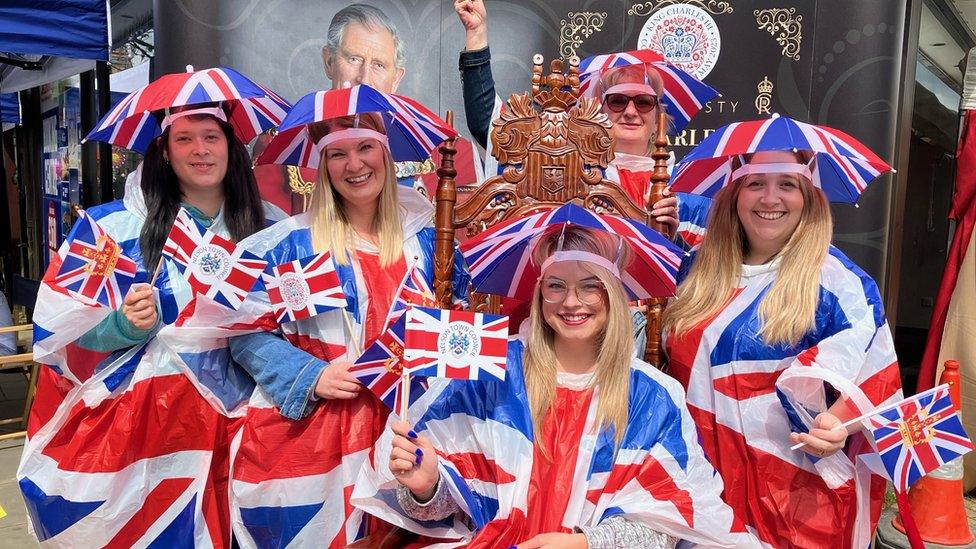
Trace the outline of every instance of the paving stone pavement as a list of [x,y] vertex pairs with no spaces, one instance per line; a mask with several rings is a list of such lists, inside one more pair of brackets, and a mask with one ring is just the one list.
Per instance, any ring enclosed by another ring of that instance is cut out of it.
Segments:
[[[11,549],[32,548],[40,546],[28,531],[26,510],[16,480],[16,471],[23,448],[24,438],[19,437],[10,440],[0,441],[0,505],[7,514],[0,519],[0,549]],[[20,373],[13,371],[2,371],[0,375],[0,419],[19,417],[23,412],[24,401],[27,387],[26,378]],[[0,434],[16,432],[24,429],[18,421],[17,423],[0,426]]]
[[15,477],[17,468],[24,442],[23,438],[0,442],[0,504],[7,515],[0,519],[0,548],[7,549],[33,548],[39,546],[32,536],[28,531],[26,510]]

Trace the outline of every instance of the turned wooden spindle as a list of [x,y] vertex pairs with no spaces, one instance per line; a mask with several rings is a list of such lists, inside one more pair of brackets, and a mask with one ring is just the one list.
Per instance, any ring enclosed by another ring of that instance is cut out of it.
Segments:
[[666,113],[663,107],[658,107],[657,130],[653,144],[654,146],[651,156],[654,161],[654,167],[651,177],[651,189],[646,208],[648,212],[648,225],[666,236],[671,237],[670,228],[666,225],[649,216],[654,204],[664,198],[664,192],[668,185],[670,177],[668,173],[667,163],[671,155],[667,149],[668,142],[666,133],[667,125]]
[[[661,104],[658,109],[657,131],[654,141],[654,147],[651,156],[654,160],[654,169],[651,176],[651,189],[646,208],[648,215],[648,225],[664,235],[670,238],[670,227],[652,217],[650,213],[653,209],[653,205],[664,198],[664,192],[668,185],[669,179],[667,164],[670,155],[667,149],[667,120],[665,110]],[[654,298],[646,300],[647,310],[647,345],[644,360],[655,367],[662,367],[662,356],[661,327],[664,308],[667,303],[667,298]]]
[[[457,174],[454,164],[456,138],[452,137],[440,145],[441,162],[437,170],[438,184],[435,195],[435,251],[434,258],[435,280],[434,289],[438,305],[443,308],[449,308],[452,303],[452,291],[451,284],[454,265],[454,213],[457,200],[457,194],[455,178]],[[448,125],[453,128],[454,118],[453,111],[448,110],[445,119]]]

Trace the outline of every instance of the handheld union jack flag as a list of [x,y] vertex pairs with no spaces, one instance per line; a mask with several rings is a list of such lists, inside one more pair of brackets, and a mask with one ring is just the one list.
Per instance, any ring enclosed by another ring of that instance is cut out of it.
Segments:
[[262,276],[278,323],[295,321],[312,317],[332,309],[346,307],[346,299],[330,252],[324,252],[297,260],[274,266],[270,275],[267,271]]
[[[393,411],[401,410],[403,396],[402,385],[405,319],[402,314],[398,320],[371,345],[364,352],[349,370],[362,384],[370,390]],[[412,404],[426,389],[426,385],[422,381],[411,379],[410,399]]]
[[915,481],[944,464],[974,449],[973,445],[964,430],[950,396],[948,385],[942,385],[933,389],[905,399],[892,407],[869,418],[871,428],[877,450],[896,489],[904,494]]
[[228,240],[212,232],[191,217],[182,207],[162,249],[162,255],[174,261],[180,272],[186,276],[195,294],[202,294],[227,307],[236,310],[242,303],[267,265],[267,263]]
[[462,311],[412,307],[406,313],[405,348],[404,355],[409,373],[417,376],[475,380],[504,380],[507,352],[509,317]]
[[79,210],[79,219],[67,237],[68,246],[66,254],[61,266],[51,282],[83,302],[96,302],[113,309],[119,309],[130,286],[135,282],[137,270],[135,262],[123,254],[119,245],[83,210]]
[[389,328],[401,318],[408,308],[413,306],[430,307],[437,307],[437,302],[433,291],[428,283],[423,271],[414,266],[407,273],[394,299],[385,325]]

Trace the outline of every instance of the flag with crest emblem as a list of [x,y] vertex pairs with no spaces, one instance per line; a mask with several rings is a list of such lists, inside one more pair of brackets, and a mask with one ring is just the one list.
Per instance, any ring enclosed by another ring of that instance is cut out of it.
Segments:
[[870,417],[869,421],[877,450],[896,489],[900,492],[906,492],[915,481],[944,464],[975,449],[964,430],[955,406],[951,400],[948,385],[940,386],[910,397]]
[[79,219],[67,239],[68,244],[65,256],[51,283],[65,290],[71,295],[82,301],[96,302],[113,309],[119,309],[129,288],[135,282],[137,267],[134,261],[122,253],[121,247],[83,210],[79,210]]
[[215,234],[191,217],[185,209],[181,209],[162,249],[162,255],[175,262],[180,272],[185,275],[195,294],[202,294],[231,309],[238,309],[266,267],[267,263],[227,239]]
[[508,335],[508,317],[464,311],[446,310],[421,307],[412,307],[406,312],[405,349],[404,355],[409,372],[414,376],[477,380],[504,380]]
[[330,252],[324,252],[297,260],[274,266],[270,274],[266,272],[262,275],[276,319],[279,323],[295,321],[312,317],[329,310],[346,306],[346,300]]

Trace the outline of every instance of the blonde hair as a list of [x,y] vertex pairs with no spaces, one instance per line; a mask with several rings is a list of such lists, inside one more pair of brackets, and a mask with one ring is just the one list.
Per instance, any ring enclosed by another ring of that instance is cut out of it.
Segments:
[[[766,344],[795,344],[814,327],[816,311],[820,294],[820,270],[827,256],[832,234],[832,217],[827,199],[823,192],[801,176],[800,187],[804,200],[800,220],[793,233],[778,254],[780,262],[776,278],[759,305],[760,332]],[[663,331],[672,331],[677,337],[718,313],[732,297],[731,291],[737,287],[744,255],[748,245],[736,207],[737,198],[746,177],[741,177],[718,193],[708,221],[708,230],[687,277],[677,290],[676,299],[664,310]]]
[[[622,440],[628,421],[630,366],[634,353],[631,317],[626,293],[620,280],[603,267],[584,262],[581,267],[596,276],[607,290],[607,323],[600,338],[596,365],[595,384],[599,391],[599,401],[597,411],[597,424],[602,427],[613,426],[617,444]],[[524,363],[525,384],[535,432],[541,433],[543,421],[550,409],[555,396],[557,371],[553,329],[542,316],[541,281],[536,284],[528,322],[530,328],[525,342]],[[542,237],[534,252],[534,260],[540,265],[557,250],[560,233],[563,241],[561,250],[580,250],[594,253],[617,263],[623,270],[629,259],[629,248],[625,246],[621,249],[616,238],[606,233],[575,226],[567,226],[564,230],[552,232]],[[535,440],[544,456],[549,456],[548,449],[543,446],[540,437],[536,435]]]
[[[658,109],[666,109],[663,99],[664,95],[664,85],[663,80],[658,72],[652,65],[628,65],[608,70],[601,74],[596,87],[597,98],[601,98],[606,91],[617,84],[637,81],[648,84],[652,87],[658,99]],[[665,131],[670,131],[673,126],[674,117],[670,114],[666,114],[667,126]],[[648,147],[649,152],[652,145],[650,141]],[[657,120],[655,115],[655,124]]]
[[[328,175],[326,150],[322,150],[317,175],[317,184],[312,194],[309,208],[313,213],[311,229],[314,250],[331,250],[335,263],[343,265],[349,264],[349,259],[356,251],[354,231],[350,226],[342,197],[334,188]],[[371,229],[378,235],[379,258],[382,267],[396,263],[403,255],[403,231],[398,204],[395,167],[388,148],[384,156],[385,176],[383,186],[378,197],[378,205]],[[334,130],[352,127],[357,123],[354,117],[345,117],[315,124],[309,127],[310,136],[315,141]],[[372,129],[385,133],[384,125],[377,115],[358,115],[358,126]]]

